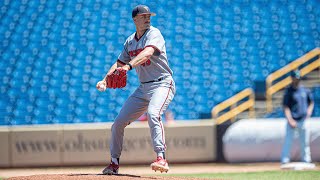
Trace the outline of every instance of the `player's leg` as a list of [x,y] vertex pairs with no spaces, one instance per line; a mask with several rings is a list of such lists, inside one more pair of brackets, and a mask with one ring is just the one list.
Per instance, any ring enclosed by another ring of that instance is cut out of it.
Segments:
[[121,154],[123,141],[124,132],[124,128],[132,122],[139,118],[146,111],[148,103],[147,101],[140,98],[138,98],[134,96],[130,96],[123,106],[115,120],[113,124],[111,129],[112,131],[112,135],[110,145],[111,156],[114,158],[119,158]]
[[103,174],[117,174],[118,172],[119,164],[119,160],[121,153],[123,144],[124,128],[132,122],[136,120],[138,118],[146,111],[148,103],[148,101],[142,99],[135,96],[136,92],[134,94],[130,96],[123,106],[115,120],[112,126],[111,131],[112,131],[110,143],[110,147],[111,161],[110,165],[103,170]]
[[302,121],[298,123],[299,137],[300,144],[301,160],[304,162],[310,163],[311,161],[310,144],[310,138],[308,129],[306,128],[305,121]]
[[158,87],[151,96],[149,105],[147,111],[148,121],[150,128],[151,136],[153,144],[154,150],[157,154],[157,159],[153,164],[152,162],[151,166],[153,170],[158,170],[167,172],[169,169],[168,165],[165,159],[165,155],[164,153],[166,149],[165,140],[165,134],[163,125],[161,117],[164,112],[165,111],[172,100],[174,96],[174,93],[171,87]]
[[281,163],[286,164],[284,163],[288,163],[290,162],[290,158],[291,148],[293,139],[294,131],[294,127],[293,129],[287,121],[286,127],[286,131],[285,140],[283,146],[281,158]]

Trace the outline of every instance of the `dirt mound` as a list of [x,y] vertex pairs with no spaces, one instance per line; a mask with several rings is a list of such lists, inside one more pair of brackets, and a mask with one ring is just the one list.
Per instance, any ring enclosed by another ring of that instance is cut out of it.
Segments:
[[142,180],[193,180],[201,180],[201,178],[192,178],[176,177],[172,177],[164,176],[166,177],[154,176],[144,176],[125,174],[121,174],[109,176],[110,175],[96,174],[48,174],[44,174],[42,175],[22,176],[14,177],[7,179],[10,180],[41,180],[45,179],[56,180],[84,180],[82,179],[91,180],[102,180],[106,179],[111,180],[129,180],[133,179]]

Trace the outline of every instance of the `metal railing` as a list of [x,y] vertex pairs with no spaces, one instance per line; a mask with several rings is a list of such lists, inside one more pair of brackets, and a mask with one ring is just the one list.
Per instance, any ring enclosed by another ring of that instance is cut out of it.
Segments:
[[[215,119],[216,123],[216,124],[220,124],[229,120],[234,120],[237,115],[246,110],[249,109],[249,115],[252,119],[255,115],[254,108],[255,101],[254,92],[251,88],[248,88],[244,90],[235,95],[219,104],[214,107],[211,112],[213,119]],[[230,107],[230,110],[219,116],[219,113],[228,108]],[[238,105],[237,103],[245,98],[249,99],[245,101]]]
[[[267,112],[271,112],[273,108],[272,101],[272,95],[289,85],[292,82],[291,77],[287,77],[274,84],[272,83],[275,81],[281,78],[290,72],[297,69],[304,64],[308,62],[312,62],[300,69],[300,72],[301,76],[304,76],[310,72],[320,67],[320,48],[316,48],[311,51],[280,69],[269,75],[266,80],[266,100]],[[317,56],[319,57],[315,60],[313,59]]]

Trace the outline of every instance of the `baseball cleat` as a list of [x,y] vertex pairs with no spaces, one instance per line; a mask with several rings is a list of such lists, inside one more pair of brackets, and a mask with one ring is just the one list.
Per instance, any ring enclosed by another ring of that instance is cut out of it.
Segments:
[[167,161],[161,157],[157,157],[157,160],[155,161],[150,165],[153,171],[154,169],[155,173],[156,171],[160,171],[161,173],[165,172],[167,173],[169,169],[169,167]]
[[102,172],[103,174],[108,175],[113,175],[118,174],[119,166],[120,165],[118,165],[113,162],[111,162]]

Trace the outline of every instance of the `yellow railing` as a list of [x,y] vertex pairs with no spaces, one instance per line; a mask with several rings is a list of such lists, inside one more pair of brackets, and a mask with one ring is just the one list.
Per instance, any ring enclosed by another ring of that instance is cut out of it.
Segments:
[[[274,84],[272,83],[276,80],[282,77],[292,71],[299,68],[300,66],[316,57],[320,55],[320,48],[316,48],[314,49],[303,56],[297,59],[284,67],[269,75],[266,80],[266,98],[267,112],[271,112],[273,108],[272,103],[272,95],[284,88],[291,83],[291,78],[287,77],[280,81]],[[317,57],[319,58],[315,60],[301,69],[300,70],[301,77],[316,69],[320,67],[320,57]]]
[[[249,116],[253,118],[255,116],[254,107],[255,102],[254,93],[252,89],[251,88],[247,88],[232,97],[217,105],[212,109],[211,113],[217,124],[220,124],[228,120],[234,120],[235,116],[248,109],[249,109]],[[220,116],[219,115],[220,112],[224,110],[229,107],[231,107],[229,111]],[[239,105],[237,105],[237,103],[247,97],[249,99]]]

